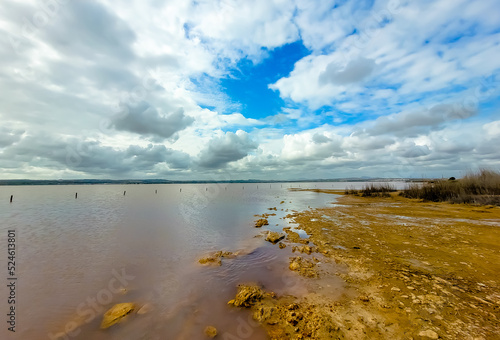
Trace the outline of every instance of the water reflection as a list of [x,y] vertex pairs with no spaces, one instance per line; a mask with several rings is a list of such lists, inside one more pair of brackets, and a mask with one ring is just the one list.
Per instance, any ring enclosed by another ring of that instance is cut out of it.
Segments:
[[[254,215],[270,212],[268,229],[279,230],[291,224],[285,216],[291,211],[324,206],[332,203],[336,196],[314,192],[287,190],[295,184],[244,184],[231,184],[50,186],[0,187],[0,197],[16,196],[13,204],[0,202],[0,218],[2,222],[2,242],[8,229],[16,229],[18,234],[19,288],[23,303],[18,304],[20,320],[18,336],[23,339],[204,339],[203,330],[208,324],[235,336],[245,326],[248,331],[246,339],[267,339],[265,332],[250,321],[248,311],[227,307],[226,302],[234,296],[238,282],[255,281],[279,294],[304,295],[309,290],[306,281],[288,270],[288,256],[292,256],[290,246],[282,250],[257,237],[262,230],[253,227]],[[139,306],[148,305],[151,309],[150,313],[130,316],[126,323],[103,331],[99,329],[102,312],[118,302],[136,302]],[[243,251],[247,255],[224,260],[221,267],[200,267],[196,260],[202,255],[214,250]],[[301,188],[345,188],[350,183],[300,183]],[[121,273],[122,280],[117,279],[116,272]],[[6,295],[5,286],[0,293]]]

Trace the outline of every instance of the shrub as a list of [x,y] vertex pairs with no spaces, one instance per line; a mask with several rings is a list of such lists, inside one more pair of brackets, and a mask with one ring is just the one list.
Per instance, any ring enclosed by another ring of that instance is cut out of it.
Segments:
[[477,172],[473,172],[469,173],[459,180],[438,180],[422,184],[412,183],[401,193],[402,196],[410,198],[416,198],[434,202],[445,201],[456,203],[491,204],[499,205],[500,197],[500,173],[484,169]]
[[391,184],[387,183],[370,183],[365,185],[361,190],[357,190],[353,188],[346,188],[345,191],[346,194],[357,195],[361,194],[361,196],[366,197],[389,197],[391,192],[397,191]]

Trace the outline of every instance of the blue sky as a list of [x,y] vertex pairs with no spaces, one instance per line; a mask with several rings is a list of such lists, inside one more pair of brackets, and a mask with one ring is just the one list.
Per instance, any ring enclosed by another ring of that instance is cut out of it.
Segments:
[[7,0],[0,3],[0,93],[0,178],[156,178],[179,179],[306,179],[372,176],[381,177],[461,176],[465,171],[482,167],[500,169],[500,95],[500,4],[496,1],[434,0],[413,2],[402,0],[345,1],[321,0],[209,0],[174,2],[134,1],[122,6],[110,0],[80,2],[27,0],[22,2]]
[[278,114],[286,104],[277,91],[270,89],[268,85],[273,83],[286,76],[293,70],[295,63],[310,53],[300,40],[295,42],[278,47],[269,51],[265,51],[263,60],[256,61],[245,59],[240,60],[236,66],[229,71],[229,75],[225,78],[221,78],[221,85],[224,91],[232,100],[241,106],[240,110],[245,117],[259,119]]

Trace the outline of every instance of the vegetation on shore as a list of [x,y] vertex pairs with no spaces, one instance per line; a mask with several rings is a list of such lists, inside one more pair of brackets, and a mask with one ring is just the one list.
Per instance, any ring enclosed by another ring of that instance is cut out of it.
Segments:
[[413,198],[422,199],[426,201],[440,202],[463,203],[487,205],[489,204],[496,205],[500,205],[500,173],[493,171],[484,169],[477,172],[473,172],[469,173],[462,178],[457,180],[451,178],[448,180],[439,180],[432,182],[424,183],[423,185],[415,184],[411,184],[399,195],[409,198]]
[[[398,194],[406,198],[421,199],[425,201],[439,202],[462,203],[484,205],[500,205],[500,172],[483,169],[476,172],[470,172],[460,179],[455,178],[435,180],[422,183],[411,183],[403,190]],[[359,190],[348,188],[345,189],[345,194],[350,195],[356,195],[364,197],[390,197],[392,192],[398,191],[389,183],[369,183]]]
[[393,185],[389,183],[369,183],[364,186],[361,190],[357,190],[353,188],[345,188],[345,194],[356,195],[360,195],[363,197],[389,197],[391,192],[395,192],[397,191]]

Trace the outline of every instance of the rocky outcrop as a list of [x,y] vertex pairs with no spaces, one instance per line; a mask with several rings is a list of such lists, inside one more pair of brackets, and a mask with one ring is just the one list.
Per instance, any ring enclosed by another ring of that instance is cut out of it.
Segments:
[[[275,293],[262,291],[259,287],[251,286],[251,292],[258,291],[258,299],[253,299],[245,307],[250,308],[254,319],[266,328],[270,339],[331,339],[344,338],[343,334],[339,326],[335,323],[331,306],[327,304],[323,305],[312,304],[305,301],[299,304],[294,302],[294,298],[290,296],[277,297]],[[235,301],[241,293],[239,289]]]
[[198,260],[199,263],[205,265],[214,265],[221,266],[222,264],[222,258],[232,258],[236,257],[236,254],[226,251],[218,251],[214,253],[203,257]]
[[269,224],[267,219],[257,219],[259,220],[255,221],[255,227],[258,227],[259,228],[263,226],[263,225],[267,225]]
[[119,322],[127,315],[132,312],[135,308],[135,304],[131,303],[121,303],[115,305],[111,308],[103,315],[103,319],[100,326],[101,329],[106,329],[115,324]]
[[267,232],[266,241],[268,241],[274,244],[275,244],[281,240],[286,236],[282,234],[277,232],[271,231]]
[[291,257],[290,260],[289,269],[296,272],[305,277],[314,278],[314,277],[318,277],[318,273],[316,269],[316,264],[314,260],[305,259],[299,256],[297,257]]
[[310,255],[311,254],[315,251],[315,247],[307,246],[309,245],[306,245],[302,246],[294,246],[292,249],[293,252],[297,251],[303,253]]
[[297,232],[293,231],[292,231],[290,227],[285,227],[283,229],[287,235],[286,234],[287,239],[291,242],[296,243],[308,244],[310,242],[306,239],[301,238],[299,234]]
[[238,286],[237,293],[235,299],[230,300],[227,304],[233,305],[237,307],[250,307],[261,300],[264,295],[263,291],[257,285],[253,284],[242,284]]

